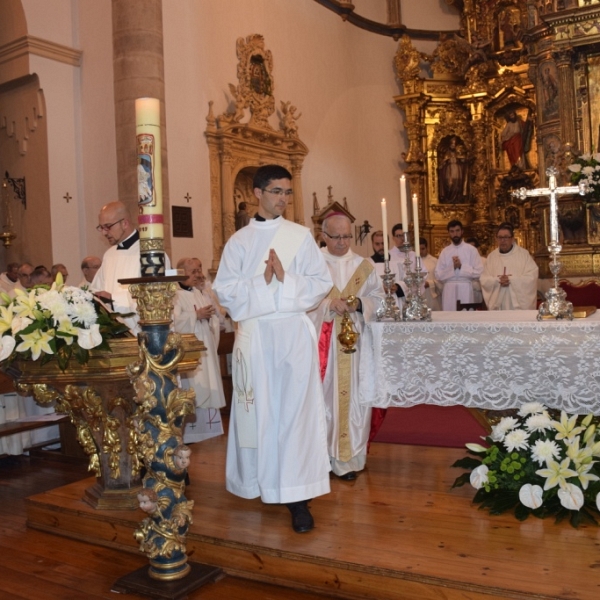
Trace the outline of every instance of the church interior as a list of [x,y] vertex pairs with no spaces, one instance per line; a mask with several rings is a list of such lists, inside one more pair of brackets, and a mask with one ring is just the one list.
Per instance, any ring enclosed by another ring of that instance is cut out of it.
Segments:
[[[600,0],[83,0],[0,0],[0,225],[0,272],[11,264],[66,265],[71,286],[80,279],[82,258],[103,255],[109,245],[97,230],[99,210],[110,201],[121,200],[137,215],[138,193],[135,99],[148,97],[160,100],[164,248],[174,265],[183,257],[198,257],[210,279],[215,276],[242,202],[251,216],[258,210],[252,183],[257,167],[276,162],[291,171],[293,196],[284,217],[311,229],[318,242],[326,215],[341,212],[352,220],[352,251],[367,259],[373,252],[370,234],[384,227],[380,201],[387,199],[387,226],[401,222],[401,176],[415,202],[404,228],[416,222],[434,257],[449,243],[447,223],[458,219],[484,256],[495,249],[498,224],[510,223],[518,245],[529,251],[539,268],[539,299],[554,283],[552,244],[560,247],[560,279],[570,288],[574,304],[600,306],[597,283],[600,271],[600,158],[600,13]],[[368,469],[352,484],[332,479],[331,493],[311,503],[319,526],[307,536],[298,536],[279,523],[277,507],[237,498],[225,491],[226,434],[195,444],[187,493],[196,502],[186,548],[191,562],[217,566],[223,571],[200,589],[163,595],[127,590],[129,597],[261,599],[271,598],[426,599],[590,599],[599,597],[598,527],[586,523],[575,529],[551,519],[518,521],[510,514],[492,515],[476,509],[466,488],[450,490],[457,473],[449,467],[465,453],[458,447],[374,442],[370,447]],[[0,579],[0,596],[17,599],[114,598],[115,581],[147,563],[132,535],[142,514],[130,504],[103,505],[67,418],[57,416],[63,447],[56,457],[20,442],[0,444],[0,499],[7,512],[0,538],[5,573]],[[551,193],[516,193],[549,187],[550,172],[558,187],[557,231],[553,231]],[[584,193],[559,190],[578,185],[587,167],[591,173]],[[11,435],[29,434],[27,425]],[[12,385],[0,391],[14,397]]]

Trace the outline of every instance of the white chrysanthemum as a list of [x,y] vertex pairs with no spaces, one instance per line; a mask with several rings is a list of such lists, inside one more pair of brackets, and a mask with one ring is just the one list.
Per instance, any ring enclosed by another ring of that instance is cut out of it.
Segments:
[[560,460],[561,456],[560,447],[556,442],[548,440],[537,440],[532,447],[532,459],[540,465],[547,464],[548,459]]
[[539,402],[529,402],[522,404],[518,412],[519,416],[524,417],[534,414],[544,413],[546,410],[545,406]]
[[88,328],[95,324],[97,320],[97,315],[94,306],[88,302],[83,302],[79,303],[76,303],[69,305],[69,312],[74,321],[83,324]]
[[511,452],[515,450],[524,450],[529,447],[528,434],[525,430],[521,429],[515,429],[508,432],[505,436],[503,442],[508,451]]
[[503,417],[500,422],[492,427],[491,437],[494,442],[500,442],[504,440],[506,433],[518,425],[518,420],[513,417]]
[[49,310],[52,316],[52,319],[55,324],[64,319],[67,314],[68,304],[61,294],[55,290],[48,291],[45,291],[37,296],[37,301],[43,310]]
[[552,420],[547,413],[543,414],[535,414],[530,416],[526,421],[525,426],[529,432],[537,432],[554,429],[553,425]]
[[582,173],[583,173],[588,176],[592,175],[594,171],[595,170],[593,166],[586,166],[582,168]]

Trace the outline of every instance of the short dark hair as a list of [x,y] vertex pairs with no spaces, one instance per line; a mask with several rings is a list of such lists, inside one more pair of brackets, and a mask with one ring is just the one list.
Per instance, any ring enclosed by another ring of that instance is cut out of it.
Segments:
[[374,241],[374,237],[379,236],[383,237],[384,236],[384,232],[381,230],[375,230],[371,235],[371,239],[372,243]]
[[271,165],[264,165],[258,168],[253,179],[253,188],[257,188],[264,190],[272,180],[283,179],[287,179],[292,180],[292,175],[286,168],[279,165],[269,164]]
[[394,225],[392,229],[392,235],[394,236],[396,232],[396,231],[400,230],[404,231],[402,223],[398,223]]
[[421,237],[419,239],[419,245],[423,245],[427,247],[428,247],[428,243],[426,239],[427,238]]
[[447,230],[449,231],[450,227],[451,228],[459,226],[462,230],[463,228],[462,222],[457,219],[452,219],[447,225]]
[[497,234],[502,230],[507,230],[511,233],[511,237],[514,237],[514,228],[512,224],[508,222],[502,222],[497,228],[496,234]]

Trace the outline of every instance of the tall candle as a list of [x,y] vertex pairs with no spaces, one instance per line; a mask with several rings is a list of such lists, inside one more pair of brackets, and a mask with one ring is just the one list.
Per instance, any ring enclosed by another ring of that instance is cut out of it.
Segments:
[[387,218],[387,212],[386,201],[384,197],[381,202],[382,220],[383,235],[384,249],[384,259],[388,260],[388,241]]
[[419,228],[419,222],[418,201],[417,194],[413,194],[412,199],[413,222],[414,224],[414,243],[415,255],[420,258]]
[[139,209],[138,220],[140,239],[140,250],[141,276],[156,276],[165,274],[164,251],[164,228],[162,192],[161,140],[160,129],[160,100],[153,98],[140,98],[135,100],[137,150],[138,205]]
[[400,178],[400,200],[401,216],[401,220],[403,228],[403,232],[408,230],[408,220],[407,197],[407,185],[406,178],[403,174]]

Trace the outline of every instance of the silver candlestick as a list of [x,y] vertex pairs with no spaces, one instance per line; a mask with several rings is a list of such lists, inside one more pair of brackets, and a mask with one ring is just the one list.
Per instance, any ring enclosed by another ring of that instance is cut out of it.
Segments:
[[[403,321],[431,321],[431,309],[427,306],[422,293],[422,284],[425,279],[422,271],[421,262],[421,257],[417,256],[415,260],[415,270],[406,270],[405,280],[408,290],[402,311]],[[410,259],[408,259],[408,266],[410,266]]]
[[381,277],[383,282],[383,287],[385,292],[385,296],[380,307],[376,310],[376,321],[380,321],[386,319],[390,319],[396,321],[402,321],[402,316],[397,304],[395,294],[395,275],[390,271],[389,260],[386,256],[384,271],[384,273]]

